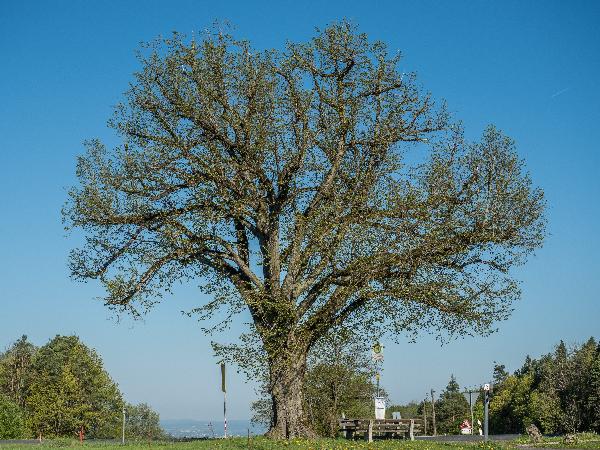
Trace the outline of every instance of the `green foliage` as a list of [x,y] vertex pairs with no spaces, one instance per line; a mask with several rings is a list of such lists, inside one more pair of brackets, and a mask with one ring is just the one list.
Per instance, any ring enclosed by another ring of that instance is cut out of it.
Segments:
[[589,388],[589,396],[585,404],[587,411],[588,409],[591,429],[595,430],[600,434],[600,357],[593,362],[589,378],[590,385]]
[[412,401],[405,405],[389,405],[386,409],[386,418],[392,418],[392,412],[400,412],[402,419],[418,418],[422,418],[422,412],[423,404]]
[[[600,432],[600,346],[593,337],[585,343],[569,350],[562,340],[557,346],[554,352],[535,359],[527,356],[521,368],[510,375],[506,370],[505,366],[494,362],[493,375],[493,389],[491,393],[489,417],[490,434],[524,433],[527,426],[534,424],[545,434],[560,434],[587,431]],[[463,396],[455,379],[452,377],[447,387],[436,403],[437,428],[439,433],[458,433],[459,422],[470,417],[468,402]],[[388,410],[403,410],[403,417],[422,417],[424,405],[431,428],[431,406],[423,402],[418,405],[418,416],[412,416],[415,403],[399,407],[395,406]],[[484,415],[483,394],[479,394],[474,405],[474,427],[477,432],[477,419],[483,423]]]
[[590,338],[586,343],[570,350],[561,340],[552,354],[544,355],[537,360],[527,357],[523,366],[512,375],[506,377],[499,383],[495,385],[490,405],[490,430],[495,433],[520,433],[530,424],[534,424],[544,433],[570,433],[589,430],[599,432],[600,426],[598,400],[600,396],[600,348],[594,338]]
[[20,407],[15,403],[0,393],[0,439],[16,439],[25,437],[26,430],[25,432],[24,414]]
[[338,433],[338,422],[343,413],[347,417],[359,418],[372,417],[374,413],[374,406],[373,399],[376,388],[370,374],[360,371],[355,368],[340,364],[331,365],[327,364],[321,364],[312,368],[308,372],[305,384],[305,394],[308,405],[308,414],[314,429],[319,435],[333,437]]
[[[414,335],[425,330],[440,336],[492,332],[494,322],[507,318],[520,292],[510,270],[543,243],[545,225],[543,192],[533,185],[513,141],[491,125],[477,142],[467,142],[460,128],[418,83],[415,75],[402,73],[400,52],[389,52],[384,43],[371,41],[348,22],[332,23],[307,42],[288,44],[284,50],[259,50],[219,30],[190,41],[178,34],[150,44],[140,57],[141,66],[110,124],[124,143],[111,150],[98,141],[87,142],[87,152],[77,160],[78,185],[73,188],[63,214],[68,228],[83,229],[87,242],[70,256],[72,275],[80,280],[99,279],[106,289],[106,305],[138,317],[180,280],[201,279],[212,300],[194,310],[203,318],[221,316],[215,312],[223,307],[233,314],[248,310],[266,356],[273,402],[277,410],[273,432],[280,436],[308,436],[301,397],[307,357],[315,343],[339,326],[397,336]],[[416,158],[409,153],[417,148],[427,151]]]
[[[308,359],[308,369],[304,379],[304,398],[308,417],[312,429],[322,436],[333,437],[338,434],[338,422],[342,415],[358,418],[372,417],[374,413],[374,398],[376,391],[374,380],[376,368],[365,349],[363,338],[347,329],[340,329],[335,333],[320,341],[313,349]],[[262,398],[252,404],[253,421],[268,425],[272,419],[272,401],[267,396],[268,390],[264,389]],[[386,396],[385,390],[380,389],[380,395]]]
[[24,335],[0,355],[0,397],[2,401],[0,436],[8,434],[23,437],[73,437],[83,427],[86,436],[92,438],[115,437],[120,433],[120,413],[123,400],[117,386],[104,369],[100,358],[94,350],[87,348],[76,336],[57,336],[41,348],[35,348]]
[[522,433],[528,425],[534,421],[534,413],[532,410],[532,386],[533,378],[530,373],[521,377],[512,376],[508,376],[503,383],[495,387],[493,399],[490,403],[490,430],[497,434],[501,428],[503,432],[514,433]]
[[462,393],[454,375],[452,375],[447,386],[436,402],[436,426],[438,434],[458,434],[460,431],[460,424],[466,419],[470,419],[470,410],[468,402]]
[[82,426],[89,437],[111,437],[115,435],[118,428],[122,398],[117,386],[103,368],[101,359],[94,351],[88,348],[75,336],[57,336],[38,350],[34,358],[31,369],[31,383],[26,402],[29,413],[28,418],[30,429],[37,434],[53,436],[73,436]]
[[154,440],[165,438],[165,433],[160,425],[159,418],[159,414],[155,411],[146,403],[142,403],[137,405],[126,405],[126,437],[135,439]]
[[25,398],[27,394],[30,368],[33,356],[37,350],[36,347],[27,340],[27,336],[24,335],[9,347],[7,351],[0,355],[0,393],[6,396],[22,408],[25,406]]
[[494,385],[499,385],[504,382],[509,375],[504,364],[498,364],[494,361],[493,378],[492,380]]

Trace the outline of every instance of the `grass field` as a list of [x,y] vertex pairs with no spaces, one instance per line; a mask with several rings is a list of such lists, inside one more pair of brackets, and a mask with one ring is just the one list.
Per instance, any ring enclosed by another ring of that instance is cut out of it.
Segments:
[[600,435],[592,433],[580,433],[576,435],[576,442],[571,444],[565,444],[564,437],[559,436],[555,437],[544,437],[542,443],[530,444],[527,438],[523,437],[515,441],[514,445],[523,445],[525,444],[531,447],[540,448],[549,448],[562,449],[566,448],[577,449],[600,449]]
[[243,438],[200,440],[189,442],[147,441],[131,442],[122,445],[118,442],[98,442],[88,441],[82,444],[75,440],[58,439],[45,441],[40,444],[28,445],[4,444],[0,443],[0,449],[28,449],[33,450],[47,448],[110,448],[128,450],[146,449],[205,450],[211,449],[220,450],[242,450],[246,449],[259,450],[358,450],[478,450],[522,450],[534,448],[573,449],[600,450],[600,436],[595,434],[584,433],[577,435],[577,443],[565,446],[562,437],[545,438],[541,443],[531,444],[526,436],[513,441],[504,442],[474,443],[461,442],[449,443],[426,441],[413,441],[391,440],[368,443],[364,441],[351,441],[340,439],[331,439],[276,441],[270,440],[263,437]]
[[296,440],[286,441],[274,441],[261,437],[251,438],[250,442],[245,438],[237,438],[195,441],[191,442],[143,442],[129,443],[123,446],[119,443],[95,442],[86,442],[82,445],[77,440],[62,440],[46,441],[41,444],[29,445],[0,445],[1,449],[9,449],[26,448],[32,450],[43,448],[106,448],[111,447],[125,450],[148,449],[148,448],[186,450],[206,450],[210,449],[223,450],[241,450],[245,449],[260,450],[281,450],[285,449],[310,450],[342,450],[349,449],[397,450],[502,450],[508,447],[494,444],[440,443],[416,441],[394,441],[390,440],[371,443],[363,441],[351,441],[340,439]]

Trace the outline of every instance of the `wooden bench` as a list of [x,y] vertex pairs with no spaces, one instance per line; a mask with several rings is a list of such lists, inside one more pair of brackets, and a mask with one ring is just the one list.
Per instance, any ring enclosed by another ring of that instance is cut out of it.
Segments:
[[424,433],[424,421],[421,419],[341,419],[339,423],[340,429],[346,439],[355,439],[355,436],[363,434],[365,440],[372,442],[373,437],[384,438],[401,438],[413,440],[415,435]]

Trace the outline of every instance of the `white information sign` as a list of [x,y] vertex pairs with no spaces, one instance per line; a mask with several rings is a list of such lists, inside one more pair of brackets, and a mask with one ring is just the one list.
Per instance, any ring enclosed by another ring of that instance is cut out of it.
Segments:
[[384,397],[375,397],[375,419],[385,419],[385,410],[386,406]]

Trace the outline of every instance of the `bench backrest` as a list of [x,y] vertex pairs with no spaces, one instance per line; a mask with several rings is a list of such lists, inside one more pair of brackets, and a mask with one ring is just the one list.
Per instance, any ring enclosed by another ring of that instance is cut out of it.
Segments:
[[[424,421],[421,419],[373,419],[373,431],[409,431],[411,422],[413,423],[413,431],[416,433],[421,433],[424,428]],[[359,432],[363,432],[368,430],[370,419],[341,419],[339,422],[341,430],[345,430]]]

